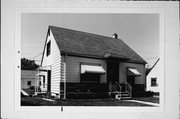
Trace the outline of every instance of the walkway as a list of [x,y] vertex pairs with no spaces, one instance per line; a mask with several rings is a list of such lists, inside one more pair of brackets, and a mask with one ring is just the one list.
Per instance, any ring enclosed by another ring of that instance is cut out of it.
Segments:
[[159,104],[150,102],[143,101],[133,100],[123,100],[126,101],[135,102],[144,104],[156,106],[159,106]]

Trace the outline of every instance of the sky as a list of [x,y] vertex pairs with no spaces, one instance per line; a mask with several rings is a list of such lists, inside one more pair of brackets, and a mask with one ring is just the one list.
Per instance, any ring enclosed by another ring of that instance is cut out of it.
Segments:
[[34,60],[38,63],[40,63],[42,55],[43,49],[45,43],[48,26],[51,25],[80,31],[97,34],[112,37],[112,34],[117,33],[119,38],[123,41],[143,58],[148,64],[148,65],[152,66],[159,56],[159,14],[127,13],[23,13],[21,17],[21,56],[29,59]]

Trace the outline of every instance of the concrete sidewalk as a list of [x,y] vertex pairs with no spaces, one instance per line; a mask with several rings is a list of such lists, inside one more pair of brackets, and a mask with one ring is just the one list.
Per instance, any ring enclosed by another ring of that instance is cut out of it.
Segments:
[[159,104],[150,102],[143,101],[135,100],[125,100],[123,101],[135,102],[145,104],[155,106],[159,106]]

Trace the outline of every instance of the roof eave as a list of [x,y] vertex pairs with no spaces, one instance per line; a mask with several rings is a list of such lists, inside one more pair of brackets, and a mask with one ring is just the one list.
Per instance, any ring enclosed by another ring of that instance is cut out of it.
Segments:
[[106,60],[114,58],[112,59],[116,58],[114,59],[120,59],[121,61],[125,61],[131,63],[145,64],[147,63],[144,61],[131,60],[127,58],[115,57],[110,57],[106,58],[102,56],[103,57],[95,55],[83,54],[68,52],[61,51],[61,55],[66,55],[79,57],[92,58],[98,59],[102,59]]

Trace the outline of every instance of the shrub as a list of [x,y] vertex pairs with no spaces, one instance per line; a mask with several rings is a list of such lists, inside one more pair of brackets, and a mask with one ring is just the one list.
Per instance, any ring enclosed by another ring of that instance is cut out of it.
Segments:
[[30,86],[29,89],[34,90],[35,88],[35,86]]
[[138,92],[134,92],[133,97],[152,97],[154,93],[155,92],[149,91],[136,91]]
[[155,97],[156,96],[159,96],[159,92],[154,92]]

